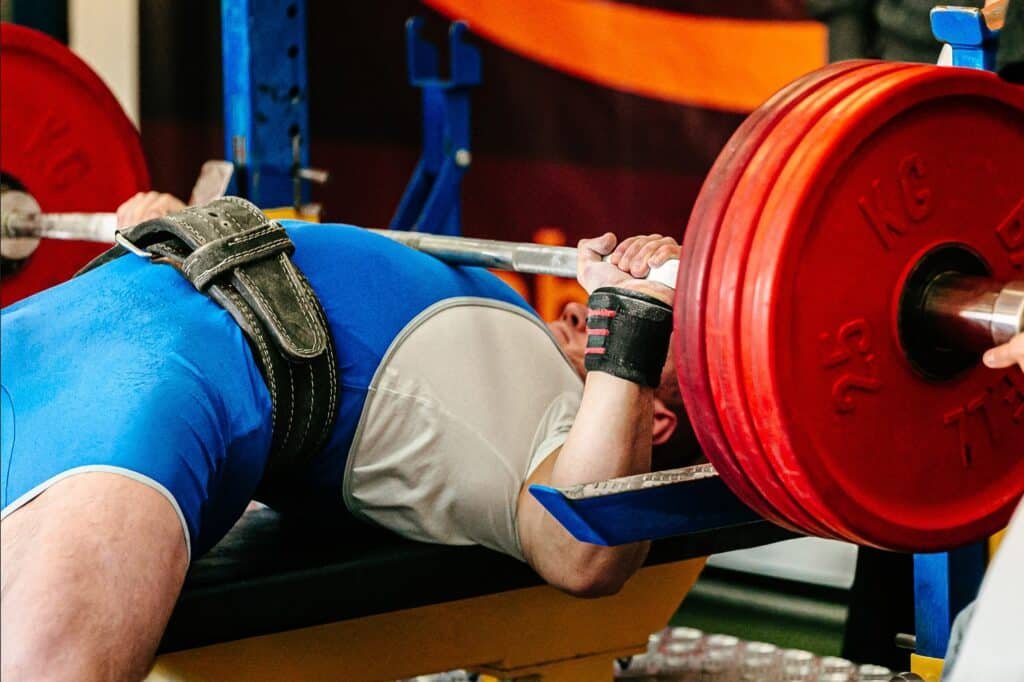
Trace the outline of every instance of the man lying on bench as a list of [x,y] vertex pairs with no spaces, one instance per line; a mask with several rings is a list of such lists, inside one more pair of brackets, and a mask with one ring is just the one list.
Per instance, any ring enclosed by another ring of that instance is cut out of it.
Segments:
[[[670,288],[641,280],[651,266],[679,256],[676,241],[656,235],[618,241],[610,234],[580,242],[579,281],[590,294],[590,309],[569,303],[560,318],[546,326],[518,295],[485,270],[452,267],[372,233],[341,225],[276,224],[243,200],[231,198],[151,220],[124,231],[124,241],[80,276],[2,311],[2,383],[2,677],[9,680],[139,678],[147,671],[191,561],[217,543],[255,497],[282,511],[312,518],[350,514],[416,540],[449,544],[480,544],[526,561],[551,585],[580,596],[614,594],[645,559],[647,543],[606,548],[576,542],[525,490],[531,482],[563,486],[649,471],[653,445],[668,445],[687,429],[672,368],[665,365],[672,324]],[[139,212],[141,197],[121,211],[125,217]]]

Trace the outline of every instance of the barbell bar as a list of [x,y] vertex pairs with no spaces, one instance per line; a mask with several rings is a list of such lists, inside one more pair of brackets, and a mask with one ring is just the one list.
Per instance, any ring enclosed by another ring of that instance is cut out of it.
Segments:
[[[937,341],[962,350],[977,351],[1004,343],[1024,330],[1024,281],[1002,283],[986,278],[945,272],[928,281],[920,308]],[[524,273],[576,278],[577,248],[569,247],[390,230],[371,229],[372,232],[453,265],[465,265]],[[3,238],[51,238],[113,243],[118,219],[114,213],[23,213],[4,210],[0,222]],[[651,270],[646,279],[675,289],[679,262],[673,259]]]
[[[5,210],[2,214],[0,229],[0,236],[5,239],[37,239],[41,238],[86,241],[102,243],[113,243],[117,225],[117,216],[113,213],[92,213],[78,212],[56,213],[30,213],[10,212]],[[8,193],[4,192],[4,199],[9,200]]]
[[[476,266],[528,274],[549,275],[564,278],[576,278],[578,249],[571,247],[439,235],[391,230],[371,230],[371,231],[450,264]],[[651,269],[644,279],[676,289],[679,260],[673,259]]]
[[[118,224],[116,212],[42,212],[36,199],[27,192],[6,188],[2,192],[3,207],[0,211],[0,237],[7,239],[7,251],[22,253],[41,238],[113,244]],[[221,160],[208,160],[203,164],[192,190],[191,204],[203,205],[225,195],[234,172],[233,163]],[[20,244],[11,240],[23,240]]]
[[[572,278],[576,276],[577,248],[441,235],[393,230],[372,229],[368,230],[450,264],[476,266],[523,273]],[[1,237],[6,240],[50,238],[114,243],[117,229],[117,218],[115,213],[50,213],[26,211],[11,211],[4,209],[0,218]],[[652,269],[646,279],[675,289],[679,261],[672,260]],[[4,192],[5,205],[17,201],[19,205],[25,205],[20,192]]]
[[[935,335],[936,342],[969,351],[978,351],[1004,343],[1024,330],[1024,281],[1002,283],[983,277],[959,276],[954,272],[943,272],[927,283],[920,304],[921,315]],[[522,273],[576,278],[578,249],[569,247],[381,229],[369,231],[453,265],[475,266]],[[113,213],[35,213],[3,210],[0,219],[3,239],[49,238],[114,243],[118,217]],[[676,289],[679,261],[673,259],[651,270],[646,279]],[[14,198],[11,192],[4,192],[5,202]]]

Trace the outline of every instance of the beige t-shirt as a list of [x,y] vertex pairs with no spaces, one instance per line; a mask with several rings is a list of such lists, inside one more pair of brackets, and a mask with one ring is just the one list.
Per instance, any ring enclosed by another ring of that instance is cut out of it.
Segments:
[[580,403],[583,384],[544,324],[521,308],[488,299],[460,298],[441,301],[418,315],[392,343],[372,382],[348,458],[343,487],[344,503],[352,513],[415,540],[456,545],[479,544],[522,559],[516,523],[516,506],[520,489],[533,470],[565,440]]

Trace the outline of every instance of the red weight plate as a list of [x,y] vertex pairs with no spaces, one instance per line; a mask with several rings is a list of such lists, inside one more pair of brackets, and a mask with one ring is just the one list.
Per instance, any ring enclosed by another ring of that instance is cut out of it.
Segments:
[[789,526],[787,522],[767,504],[736,462],[719,423],[709,384],[704,345],[704,310],[708,299],[707,276],[723,213],[740,174],[764,137],[770,132],[778,120],[808,93],[841,74],[871,63],[867,61],[849,61],[829,66],[807,75],[785,87],[745,119],[718,156],[704,183],[691,215],[684,237],[682,260],[677,285],[680,301],[675,307],[675,342],[673,348],[677,374],[688,415],[694,425],[703,450],[727,484],[746,504],[774,522]]
[[719,294],[708,306],[706,324],[708,362],[715,404],[719,410],[726,435],[751,479],[768,501],[793,523],[816,535],[834,536],[847,534],[829,515],[809,511],[797,501],[799,493],[790,489],[800,482],[791,480],[786,471],[776,470],[766,457],[748,411],[741,372],[741,344],[739,322],[747,254],[751,246],[760,213],[781,169],[811,123],[826,113],[837,102],[888,72],[911,67],[907,65],[877,62],[839,77],[806,97],[780,122],[755,153],[738,183],[727,206],[709,277],[709,288]]
[[[121,202],[150,184],[138,134],[111,93],[89,67],[60,43],[37,31],[6,23],[0,26],[0,136],[0,166],[4,183],[23,188],[37,200],[43,211],[113,211]],[[3,277],[0,299],[4,305],[65,280],[95,255],[108,247],[102,244],[51,240],[43,240],[33,255],[12,275]]]
[[828,537],[847,536],[849,531],[838,527],[829,515],[806,509],[797,502],[791,488],[800,484],[789,479],[786,471],[778,471],[767,461],[749,415],[740,375],[738,314],[742,294],[741,286],[746,260],[760,211],[788,155],[799,141],[808,123],[824,113],[836,101],[888,71],[907,67],[903,65],[868,62],[869,67],[847,72],[807,96],[780,122],[752,157],[737,185],[722,221],[723,226],[711,269],[709,287],[721,295],[708,307],[706,326],[712,392],[725,424],[725,432],[745,470],[763,495],[785,516],[808,532]]
[[942,381],[920,376],[904,353],[896,330],[897,305],[906,277],[924,253],[941,244],[961,244],[985,260],[995,279],[1020,279],[1023,247],[1018,228],[1024,215],[1024,185],[1019,178],[1024,151],[1024,91],[984,72],[955,68],[921,67],[889,75],[840,103],[809,130],[783,170],[767,202],[747,264],[742,317],[744,378],[754,421],[772,460],[799,473],[814,504],[828,507],[854,534],[875,545],[898,550],[934,551],[978,540],[1004,524],[1024,490],[1024,382],[1018,370],[991,371],[978,364]]

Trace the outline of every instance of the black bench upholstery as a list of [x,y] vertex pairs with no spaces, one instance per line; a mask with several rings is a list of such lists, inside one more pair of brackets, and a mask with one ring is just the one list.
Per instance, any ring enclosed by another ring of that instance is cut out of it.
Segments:
[[[361,525],[325,526],[321,523],[285,519],[268,509],[248,512],[219,545],[193,564],[161,645],[162,653],[500,592],[542,584],[541,580],[526,564],[481,547],[454,547],[419,543]],[[794,534],[763,521],[655,542],[647,563],[660,564],[792,538]]]

